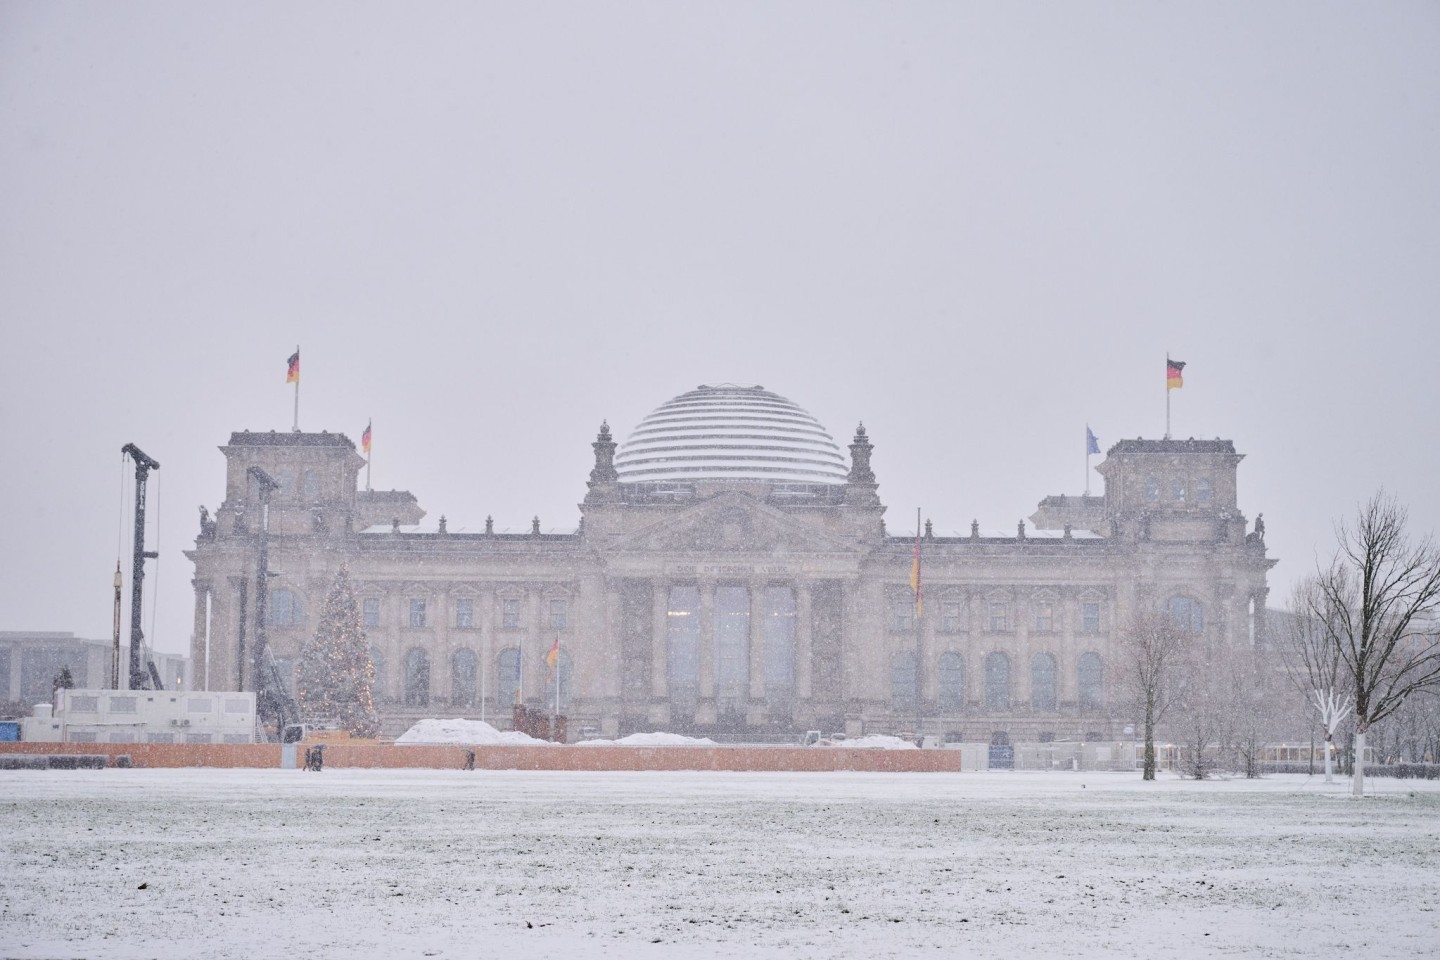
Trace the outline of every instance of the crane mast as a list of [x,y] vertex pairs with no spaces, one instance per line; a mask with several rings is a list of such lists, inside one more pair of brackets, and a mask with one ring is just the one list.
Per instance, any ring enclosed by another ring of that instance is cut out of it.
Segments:
[[160,468],[160,464],[132,443],[126,443],[121,452],[131,457],[135,464],[135,504],[131,596],[131,623],[129,657],[129,689],[161,689],[162,685],[152,662],[142,663],[141,649],[143,641],[142,618],[142,602],[145,559],[158,559],[158,552],[147,552],[144,548],[147,481],[149,472]]

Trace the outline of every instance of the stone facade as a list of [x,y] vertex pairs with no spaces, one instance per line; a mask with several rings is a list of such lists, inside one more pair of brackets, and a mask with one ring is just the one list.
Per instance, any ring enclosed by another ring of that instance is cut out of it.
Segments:
[[[1119,441],[1099,468],[1107,483],[1104,497],[1048,497],[1013,536],[920,537],[924,604],[917,618],[910,583],[915,537],[887,535],[864,426],[853,436],[846,482],[808,484],[749,478],[637,484],[616,473],[614,438],[602,427],[576,532],[503,534],[447,532],[445,521],[421,528],[424,512],[409,492],[358,490],[363,460],[343,434],[237,432],[222,449],[227,461],[226,496],[213,518],[204,511],[194,551],[196,605],[192,665],[195,689],[254,689],[256,637],[261,631],[283,677],[315,623],[337,566],[347,563],[361,601],[378,676],[377,700],[391,736],[422,716],[463,716],[507,724],[513,702],[548,711],[558,695],[572,734],[591,728],[606,736],[656,729],[740,739],[788,738],[800,731],[926,733],[971,741],[1118,738],[1126,721],[1113,710],[1118,628],[1140,607],[1168,609],[1213,644],[1264,644],[1268,567],[1262,528],[1252,534],[1237,505],[1237,455],[1230,441]],[[255,584],[262,518],[268,511],[269,594],[264,625],[256,622]],[[258,467],[281,484],[265,506],[250,467]]]

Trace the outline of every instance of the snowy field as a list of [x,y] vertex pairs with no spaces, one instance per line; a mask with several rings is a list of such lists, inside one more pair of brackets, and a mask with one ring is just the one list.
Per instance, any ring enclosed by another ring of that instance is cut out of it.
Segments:
[[400,770],[263,771],[257,770],[1,771],[0,956],[32,958],[591,957],[1363,957],[1367,959],[1440,956],[1440,783],[1376,780],[1376,796],[1358,802],[1314,777],[1144,784],[1133,774],[767,774],[484,772]]

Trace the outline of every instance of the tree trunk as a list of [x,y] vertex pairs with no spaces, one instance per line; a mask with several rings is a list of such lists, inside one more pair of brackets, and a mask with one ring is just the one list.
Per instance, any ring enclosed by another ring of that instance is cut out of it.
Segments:
[[1361,798],[1364,794],[1364,767],[1365,763],[1364,756],[1366,731],[1362,728],[1358,728],[1355,737],[1353,768],[1353,782],[1352,791],[1354,796]]
[[1324,742],[1325,777],[1324,782],[1329,783],[1333,783],[1333,738],[1328,732]]
[[1145,733],[1143,772],[1142,779],[1146,781],[1155,781],[1156,768],[1154,738],[1153,703],[1147,700],[1144,723]]

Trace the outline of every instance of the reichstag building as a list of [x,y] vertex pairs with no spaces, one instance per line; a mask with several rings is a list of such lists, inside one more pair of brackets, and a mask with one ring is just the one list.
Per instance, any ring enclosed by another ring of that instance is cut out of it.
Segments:
[[[1226,440],[1121,440],[1101,462],[1104,496],[1048,496],[1012,536],[921,536],[924,604],[918,615],[910,582],[914,535],[887,535],[869,436],[861,425],[845,449],[801,406],[760,386],[702,385],[659,406],[618,445],[606,424],[599,429],[578,528],[572,533],[467,533],[421,523],[426,514],[412,492],[362,490],[363,459],[347,436],[331,433],[234,433],[221,449],[227,463],[225,498],[212,517],[204,508],[194,550],[193,683],[204,690],[254,689],[257,671],[288,681],[301,644],[314,630],[335,570],[347,563],[361,603],[385,734],[394,735],[422,716],[466,716],[507,726],[515,702],[549,713],[557,700],[572,733],[591,726],[607,737],[654,729],[732,739],[785,737],[804,731],[925,734],[980,741],[1118,738],[1126,722],[1113,689],[1118,631],[1136,609],[1168,610],[1211,644],[1264,644],[1268,559],[1262,532],[1249,532],[1236,498],[1239,455]],[[256,603],[260,551],[271,569],[263,605]],[[256,475],[279,481],[268,492]]]

